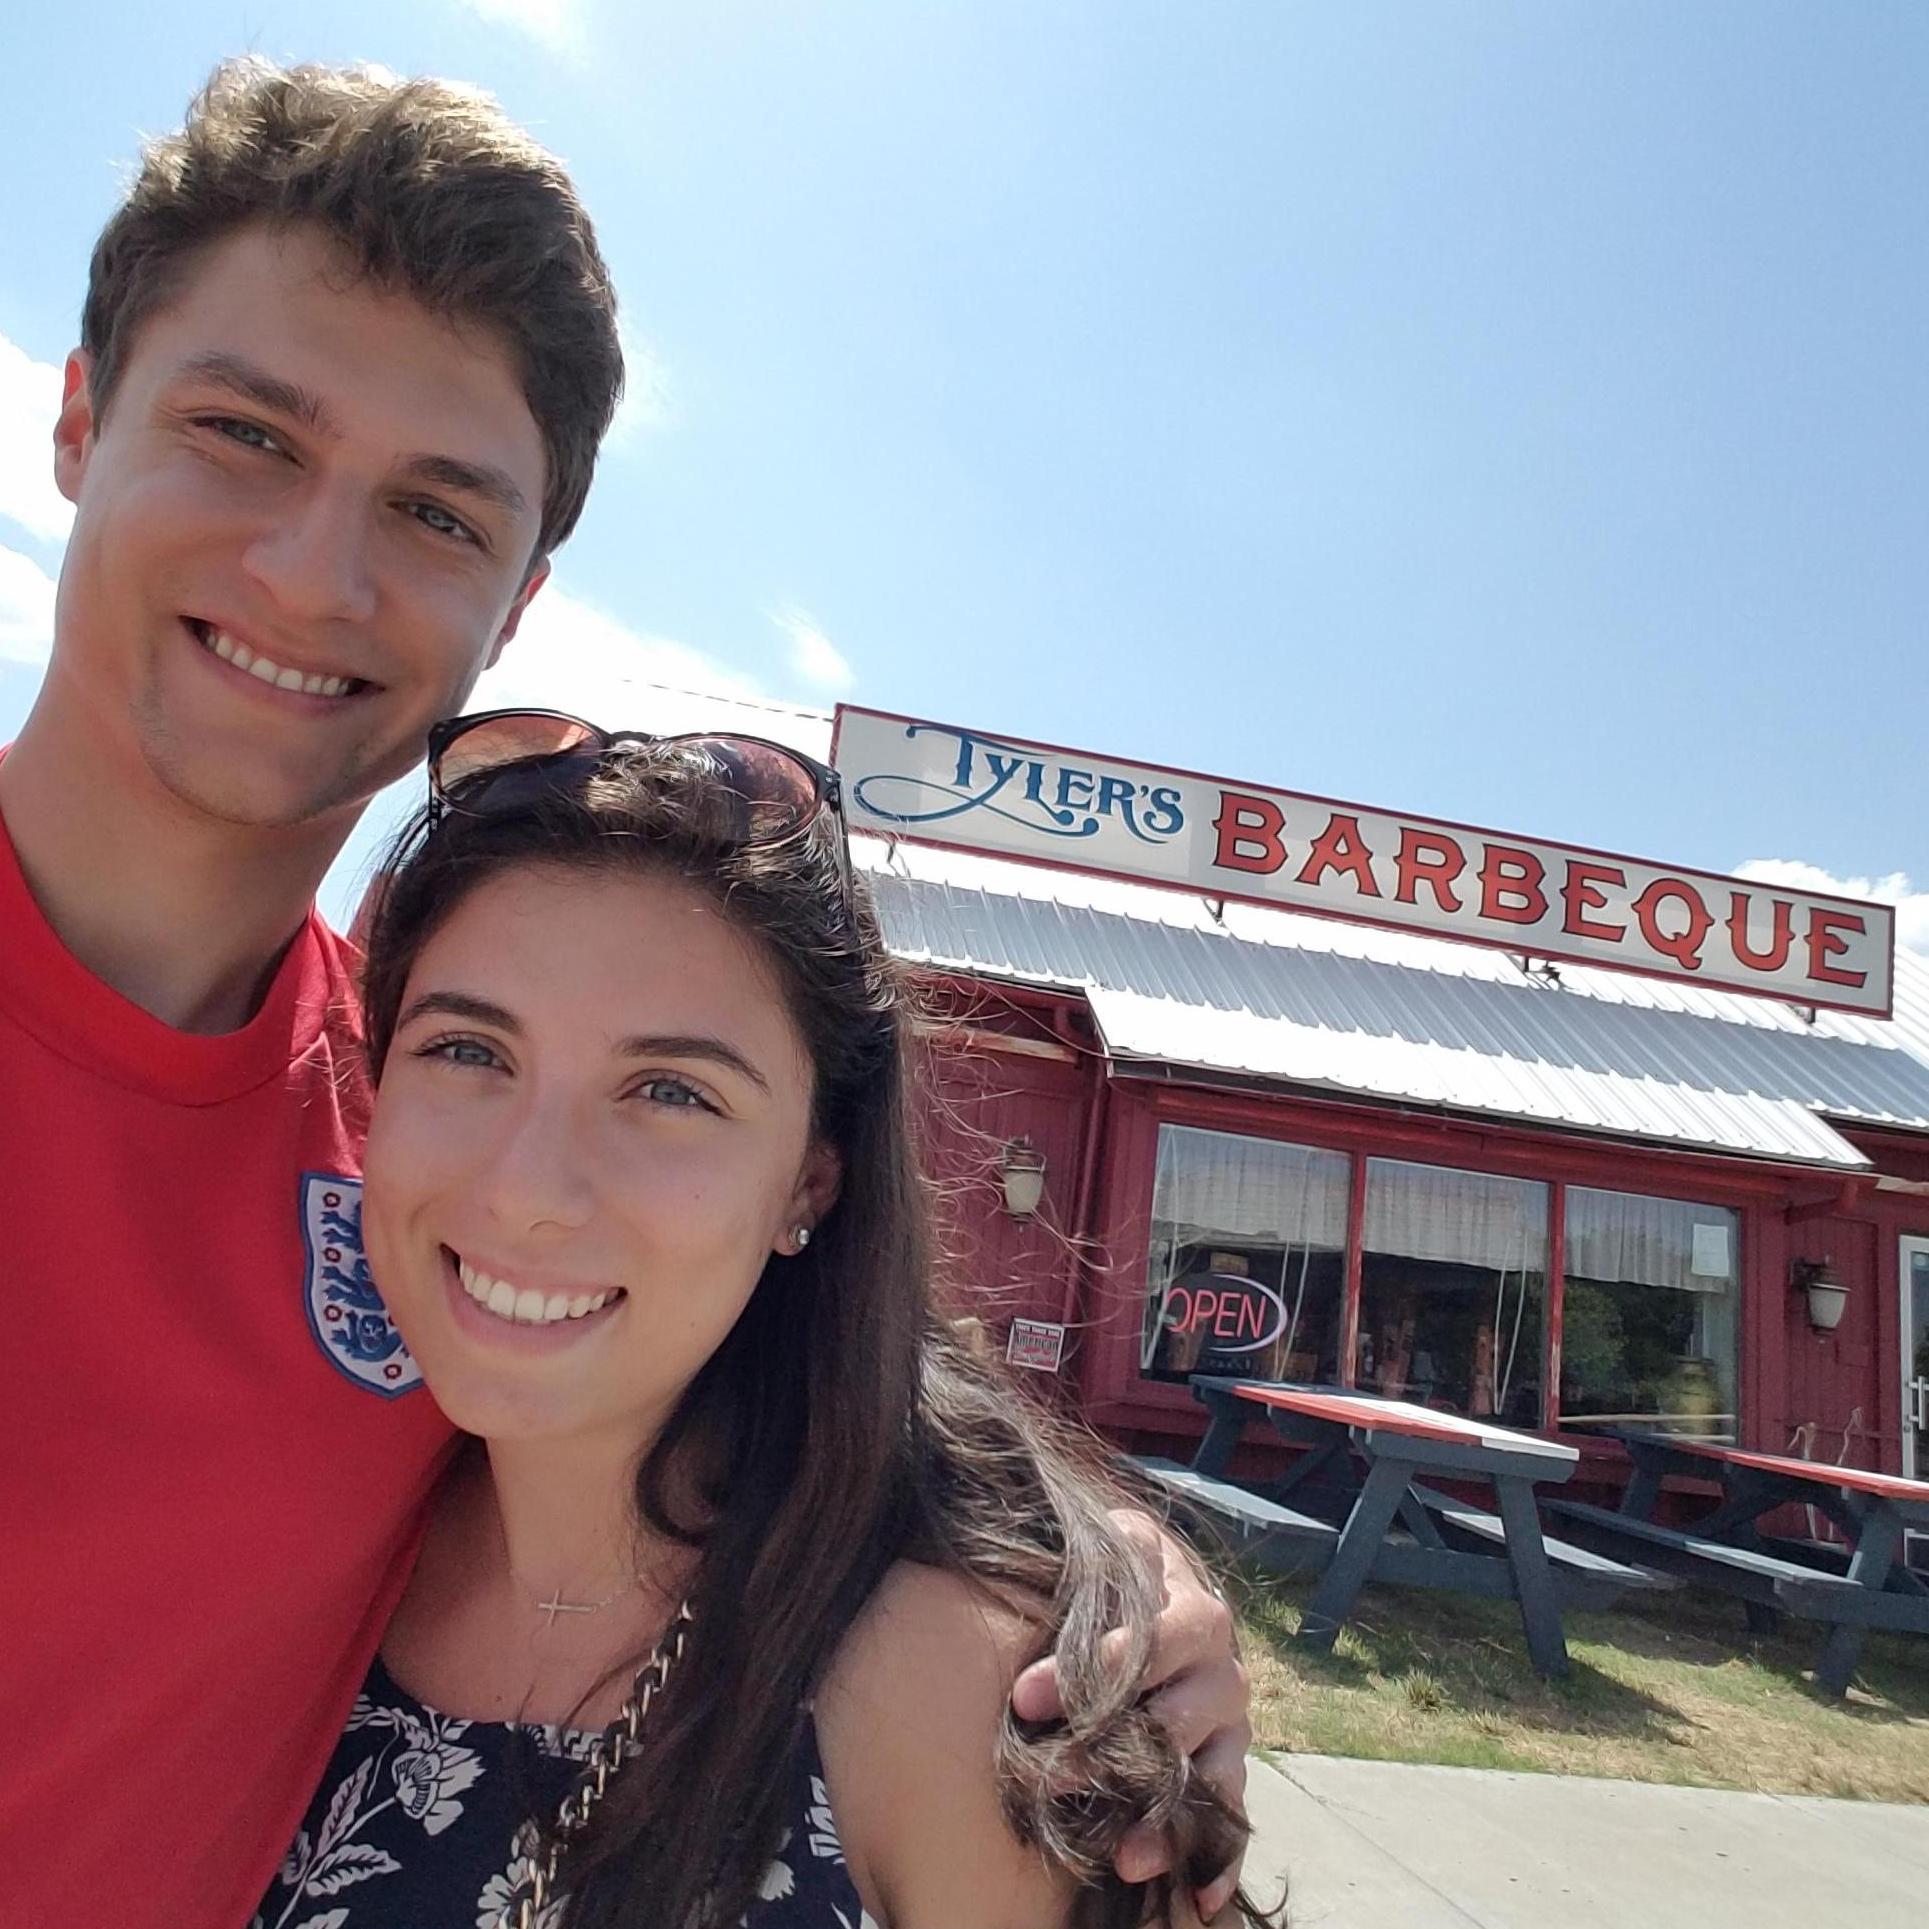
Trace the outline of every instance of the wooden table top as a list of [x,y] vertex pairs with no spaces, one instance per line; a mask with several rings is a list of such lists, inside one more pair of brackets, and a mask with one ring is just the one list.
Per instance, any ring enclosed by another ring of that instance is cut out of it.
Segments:
[[1929,1483],[1877,1472],[1662,1435],[1622,1437],[1635,1441],[1648,1439],[1673,1451],[1703,1459],[1818,1485],[1870,1494],[1887,1499],[1929,1505]]
[[1561,1443],[1405,1401],[1385,1399],[1342,1389],[1292,1387],[1207,1376],[1199,1376],[1208,1385],[1216,1384],[1249,1402],[1363,1429],[1521,1453],[1571,1463],[1579,1460],[1578,1449]]

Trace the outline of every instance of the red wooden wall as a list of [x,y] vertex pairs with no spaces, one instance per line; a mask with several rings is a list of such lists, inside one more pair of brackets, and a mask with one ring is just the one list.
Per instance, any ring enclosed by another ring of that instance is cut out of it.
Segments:
[[[1137,1355],[1157,1126],[1162,1119],[1277,1136],[1363,1155],[1381,1153],[1543,1179],[1674,1193],[1733,1205],[1742,1213],[1741,1428],[1744,1445],[1785,1452],[1797,1426],[1814,1423],[1813,1457],[1834,1461],[1859,1407],[1849,1463],[1893,1471],[1900,1467],[1899,1233],[1929,1231],[1929,1198],[1871,1191],[1817,1213],[1823,1175],[1324,1101],[1108,1077],[1074,1001],[1014,994],[995,1004],[977,987],[968,1020],[925,1035],[918,1060],[920,1149],[935,1190],[948,1301],[979,1318],[1002,1353],[1010,1320],[1021,1317],[1069,1325],[1064,1370],[1036,1382],[1121,1439],[1146,1444],[1160,1436],[1177,1452],[1201,1423],[1187,1390],[1139,1379]],[[1043,1204],[1034,1220],[1016,1221],[1004,1209],[998,1164],[1005,1143],[1022,1135],[1046,1158]],[[1850,1293],[1839,1329],[1815,1334],[1790,1274],[1797,1262],[1825,1260]],[[1602,1442],[1576,1434],[1587,1460],[1603,1458]]]
[[[1077,1217],[1093,1076],[1079,1056],[1047,1057],[990,1046],[981,1034],[953,1034],[930,1038],[922,1054],[920,1105],[924,1164],[933,1184],[941,1257],[940,1274],[951,1305],[984,1321],[1002,1352],[1009,1323],[1014,1316],[1061,1323],[1068,1318],[1078,1260]],[[1007,1140],[1025,1136],[1046,1160],[1040,1211],[1030,1220],[1016,1220],[1005,1211],[999,1161]]]

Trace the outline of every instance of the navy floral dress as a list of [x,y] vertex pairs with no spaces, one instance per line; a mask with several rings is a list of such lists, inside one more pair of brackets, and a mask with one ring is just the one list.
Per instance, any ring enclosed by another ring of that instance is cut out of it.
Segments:
[[[575,1783],[595,1735],[556,1727],[455,1719],[424,1706],[398,1686],[376,1660],[305,1820],[251,1929],[499,1929],[524,1893],[536,1840],[535,1816],[547,1823]],[[744,1923],[746,1929],[875,1929],[851,1882],[829,1805],[814,1729],[807,1726],[804,1745],[792,1768],[791,1822]],[[544,1929],[561,1923],[561,1904],[551,1904],[540,1918]]]

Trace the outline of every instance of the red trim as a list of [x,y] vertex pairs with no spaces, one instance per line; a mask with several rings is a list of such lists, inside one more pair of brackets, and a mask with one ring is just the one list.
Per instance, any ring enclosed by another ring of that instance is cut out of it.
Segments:
[[1342,1387],[1353,1388],[1356,1384],[1363,1269],[1363,1237],[1367,1176],[1367,1152],[1357,1147],[1351,1152],[1341,1345],[1338,1363]]
[[1738,1275],[1741,1293],[1740,1348],[1737,1437],[1744,1447],[1767,1440],[1779,1447],[1787,1441],[1791,1395],[1787,1305],[1790,1259],[1789,1230],[1782,1211],[1770,1200],[1744,1213]]
[[1551,1434],[1558,1430],[1560,1421],[1560,1383],[1564,1321],[1565,1222],[1568,1185],[1564,1180],[1549,1180],[1548,1247],[1545,1280],[1545,1328],[1543,1358],[1543,1429]]
[[1101,1053],[1087,1062],[1084,1097],[1087,1114],[1083,1130],[1072,1227],[1072,1248],[1065,1274],[1065,1289],[1059,1322],[1070,1330],[1090,1259],[1095,1252],[1094,1221],[1098,1175],[1098,1151],[1105,1114],[1105,1062]]
[[[1521,939],[1428,928],[1355,911],[1323,908],[1203,884],[1137,876],[1042,855],[993,850],[902,829],[883,829],[853,821],[852,828],[866,835],[1029,865],[1035,868],[1138,884],[1194,897],[1253,904],[1257,906],[1514,953],[1524,949]],[[1532,956],[1636,975],[1666,983],[1684,983],[1875,1020],[1893,1017],[1895,924],[1892,907],[1805,889],[1791,893],[1806,902],[1842,906],[1886,920],[1889,937],[1886,973],[1888,995],[1882,1006],[1834,1000],[1742,983],[1683,970],[1678,973],[1550,948],[1541,940],[1528,947]],[[839,703],[834,712],[830,760],[835,768],[842,721],[847,712],[886,721],[968,734],[1007,748],[1039,750],[1049,755],[1118,764],[1227,789],[1239,789],[1237,781],[1217,775],[919,717]],[[1499,843],[1542,842],[1569,856],[1668,872],[1676,868],[1654,860],[1413,813],[1259,785],[1250,788],[1336,812],[1377,814],[1431,830],[1444,830]],[[1776,886],[1688,867],[1689,876],[1729,891],[1772,892]]]

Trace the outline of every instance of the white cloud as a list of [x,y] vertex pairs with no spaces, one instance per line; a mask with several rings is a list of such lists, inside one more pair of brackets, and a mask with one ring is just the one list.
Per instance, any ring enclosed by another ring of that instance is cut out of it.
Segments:
[[852,666],[808,613],[795,607],[785,607],[768,612],[770,619],[790,640],[789,662],[792,670],[807,682],[822,690],[839,692],[848,690],[856,679]]
[[46,662],[52,648],[56,581],[32,559],[11,548],[0,546],[0,660],[40,665]]
[[0,517],[13,521],[32,536],[50,543],[64,540],[73,519],[73,507],[59,494],[52,480],[52,432],[59,408],[62,373],[54,364],[38,362],[4,335],[0,335]]
[[551,50],[560,53],[580,53],[584,44],[584,27],[580,0],[459,0],[462,5],[482,19],[523,32]]
[[663,428],[671,421],[672,403],[667,365],[654,347],[626,318],[620,318],[617,327],[625,364],[625,389],[606,441],[607,448],[622,448],[631,445],[645,433]]
[[752,680],[686,643],[639,632],[551,583],[538,593],[522,626],[495,669],[485,673],[467,707],[471,709],[525,705],[564,710],[610,727],[663,728],[661,687],[753,699],[763,694]]
[[1915,891],[1908,875],[1897,871],[1882,877],[1838,877],[1815,865],[1791,859],[1754,859],[1737,866],[1737,876],[1781,887],[1818,891],[1889,904],[1896,906],[1898,942],[1929,954],[1929,891]]

